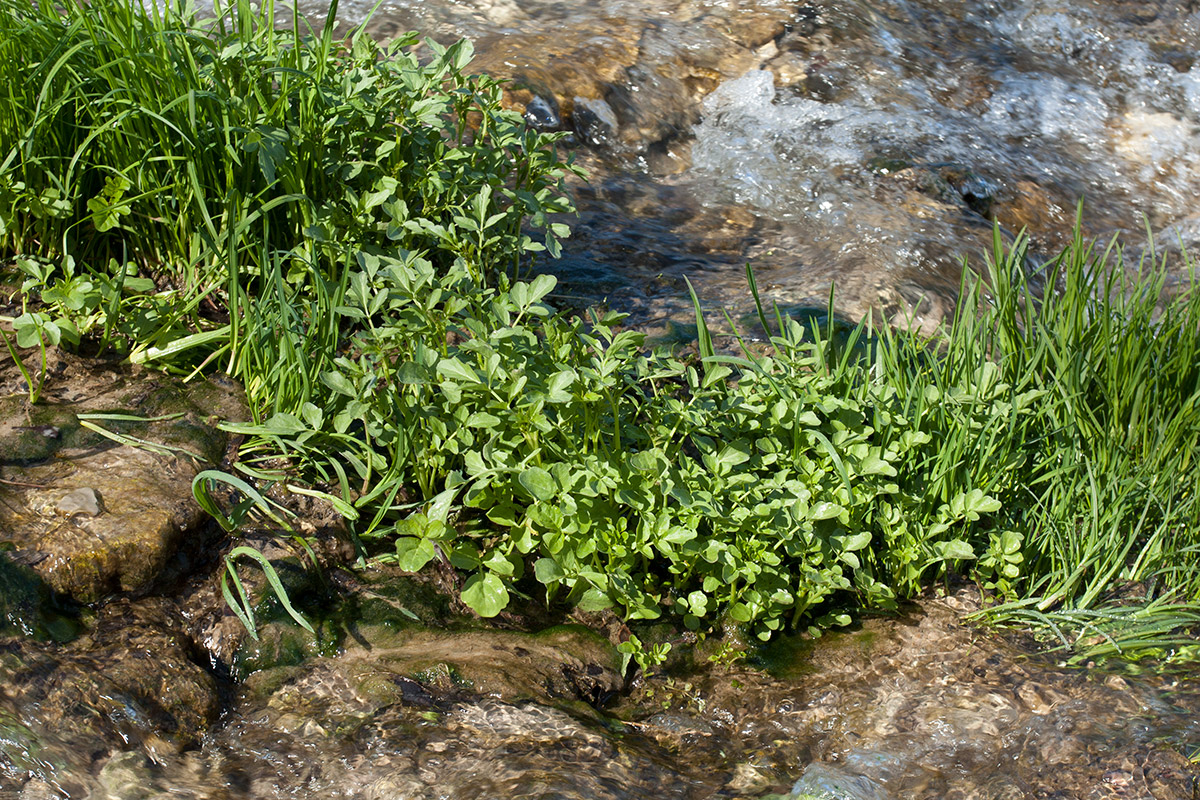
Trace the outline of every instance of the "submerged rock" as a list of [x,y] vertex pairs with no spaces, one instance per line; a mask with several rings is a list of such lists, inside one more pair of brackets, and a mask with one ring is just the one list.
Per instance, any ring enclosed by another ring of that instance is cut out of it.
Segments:
[[[175,456],[150,453],[134,447],[121,446],[94,454],[6,472],[27,486],[0,486],[0,527],[18,548],[47,554],[33,567],[54,590],[88,604],[115,592],[132,592],[146,589],[154,583],[177,552],[185,533],[196,529],[206,517],[191,496],[191,484],[200,467],[193,461]],[[108,512],[91,514],[79,509],[68,515],[63,512],[62,488],[82,485],[81,489],[103,497]]]
[[139,752],[128,751],[119,753],[110,759],[99,772],[98,781],[101,791],[107,800],[168,800],[169,794],[152,788],[148,783],[151,763],[147,757]]
[[4,553],[0,551],[0,637],[15,634],[42,640],[51,639],[65,641],[73,637],[77,631],[77,623],[36,573],[28,567],[14,562]]
[[[976,598],[966,591],[942,600],[929,600],[899,619],[870,619],[857,631],[829,634],[815,641],[798,636],[773,643],[757,659],[758,668],[742,665],[698,670],[682,686],[680,676],[654,676],[638,686],[616,711],[640,720],[647,734],[674,741],[680,761],[715,760],[737,776],[740,764],[754,763],[771,783],[789,785],[791,800],[855,800],[1077,797],[1187,798],[1200,773],[1189,761],[1200,695],[1185,681],[1135,679],[1060,668],[990,632],[963,625],[962,615],[979,608]],[[663,707],[706,721],[712,733],[700,739],[664,722]],[[775,787],[759,785],[759,795]]]
[[849,773],[835,765],[816,763],[806,769],[803,777],[793,785],[792,794],[805,800],[890,800],[890,796],[877,783],[866,777]]
[[473,39],[477,55],[470,68],[506,80],[506,103],[523,111],[535,126],[556,129],[558,119],[573,119],[575,130],[592,146],[625,155],[638,155],[656,142],[685,135],[698,116],[700,99],[722,81],[736,76],[762,61],[758,51],[782,34],[795,13],[788,3],[735,0],[718,4],[697,0],[672,0],[648,12],[619,1],[607,0],[582,9],[563,4],[535,9],[524,3],[397,3],[372,21],[368,30],[379,39],[388,39],[408,29],[432,32],[443,41],[465,36]]
[[[7,790],[5,775],[34,775],[27,793],[52,788],[47,797],[142,798],[448,798],[551,796],[568,800],[746,798],[858,800],[1122,796],[1144,798],[1186,797],[1198,775],[1185,754],[1195,739],[1200,696],[1190,687],[1057,669],[996,637],[962,625],[962,615],[978,607],[969,594],[925,603],[899,619],[868,619],[858,631],[779,641],[747,662],[729,664],[739,645],[693,647],[666,672],[625,684],[619,655],[605,638],[580,626],[554,627],[540,633],[484,629],[451,615],[447,603],[414,579],[371,575],[333,582],[351,595],[306,606],[322,638],[269,656],[231,693],[222,723],[214,727],[221,685],[196,662],[205,660],[174,603],[166,600],[117,601],[104,607],[90,633],[65,646],[16,641],[0,646],[0,785]],[[285,640],[286,619],[260,602],[262,642]],[[317,591],[299,572],[287,579],[297,596]]]
[[138,759],[162,760],[176,756],[183,748],[193,746],[216,719],[220,709],[218,681],[195,661],[196,652],[172,602],[149,599],[133,603],[118,601],[104,606],[88,633],[67,644],[40,643],[24,637],[0,642],[0,773],[16,771],[46,782],[68,797],[84,797],[94,786],[92,774],[110,753],[136,749]]
[[103,502],[101,497],[95,489],[90,487],[82,487],[66,493],[54,509],[62,516],[71,517],[78,515],[94,517],[103,513]]
[[535,634],[502,631],[444,632],[421,631],[393,636],[386,641],[359,649],[348,650],[343,657],[364,688],[379,685],[380,675],[403,674],[440,689],[460,689],[506,699],[570,699],[600,703],[622,689],[621,658],[607,640],[582,626],[561,626]]
[[[348,687],[348,695],[338,701],[373,710],[414,697],[484,695],[511,700],[568,700],[600,704],[620,692],[624,684],[622,659],[608,639],[580,625],[561,625],[536,633],[455,627],[448,629],[431,628],[401,614],[383,618],[374,613],[359,619],[343,617],[336,611],[317,621],[317,637],[282,618],[261,627],[258,640],[245,639],[234,657],[235,674],[247,675],[247,687],[254,691],[276,686],[280,675],[293,676],[298,666],[304,669],[303,682]],[[299,692],[307,704],[324,692],[319,687]],[[352,608],[362,609],[352,598]]]

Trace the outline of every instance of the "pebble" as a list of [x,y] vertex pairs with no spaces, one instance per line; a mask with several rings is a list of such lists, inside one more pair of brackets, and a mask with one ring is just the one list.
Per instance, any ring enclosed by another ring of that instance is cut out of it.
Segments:
[[102,499],[95,489],[85,487],[74,490],[66,494],[57,504],[56,511],[61,515],[69,517],[80,515],[95,517],[100,515],[104,511]]

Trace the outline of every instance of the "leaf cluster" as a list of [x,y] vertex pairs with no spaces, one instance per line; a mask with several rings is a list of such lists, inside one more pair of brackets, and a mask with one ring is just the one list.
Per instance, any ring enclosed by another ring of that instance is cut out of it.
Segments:
[[[389,540],[394,562],[414,572],[438,558],[467,573],[461,598],[484,617],[505,609],[513,592],[540,586],[548,600],[563,600],[586,610],[616,609],[626,620],[673,616],[692,629],[706,630],[727,615],[765,639],[782,629],[813,621],[815,628],[848,622],[832,601],[886,609],[947,567],[975,558],[980,535],[973,525],[1000,505],[965,479],[946,487],[946,499],[929,510],[923,477],[906,466],[929,461],[937,444],[893,387],[871,378],[866,361],[846,355],[836,360],[831,337],[781,317],[771,357],[681,359],[665,349],[647,351],[642,334],[619,328],[620,317],[583,319],[556,314],[544,301],[556,283],[549,275],[503,288],[480,286],[461,262],[443,274],[419,255],[361,255],[330,308],[359,323],[336,340],[337,357],[306,378],[325,390],[308,394],[296,413],[282,410],[257,425],[230,428],[258,436],[272,456],[282,451],[336,487],[364,540]],[[992,394],[967,400],[980,377],[953,389],[967,418],[983,425],[992,413]],[[396,502],[402,486],[417,494],[417,502]]]
[[[557,253],[565,227],[548,216],[571,209],[559,185],[568,168],[550,148],[554,138],[529,129],[517,113],[502,109],[497,81],[463,72],[473,55],[469,41],[443,47],[408,33],[382,48],[359,28],[335,40],[336,2],[318,34],[296,13],[292,30],[275,30],[275,4],[237,0],[206,20],[189,4],[147,4],[117,0],[57,5],[18,0],[0,1],[0,79],[7,95],[0,107],[0,250],[20,257],[26,292],[41,300],[60,324],[73,322],[72,341],[91,334],[141,360],[180,369],[183,351],[195,362],[221,354],[236,371],[245,318],[260,297],[282,291],[292,303],[311,297],[315,281],[335,281],[359,249],[420,251],[442,271],[459,258],[481,284],[515,271],[523,257],[545,250]],[[537,240],[522,228],[526,222],[541,233]]]

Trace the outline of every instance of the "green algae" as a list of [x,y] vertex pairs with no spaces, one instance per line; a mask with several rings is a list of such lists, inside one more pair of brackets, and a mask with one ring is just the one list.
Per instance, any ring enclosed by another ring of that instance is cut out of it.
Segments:
[[26,465],[45,461],[61,450],[90,448],[105,443],[102,436],[81,426],[75,413],[67,406],[48,404],[29,405],[25,396],[14,395],[0,398],[0,465]]
[[366,643],[373,647],[389,647],[403,641],[409,631],[447,625],[451,620],[449,599],[427,583],[405,576],[368,576],[359,591],[340,594],[314,570],[306,567],[297,557],[272,559],[272,563],[292,603],[313,625],[315,636],[296,624],[270,589],[264,585],[255,592],[254,610],[259,639],[247,637],[238,648],[233,659],[233,674],[242,679],[260,671],[299,665],[312,658],[332,656],[345,646]]

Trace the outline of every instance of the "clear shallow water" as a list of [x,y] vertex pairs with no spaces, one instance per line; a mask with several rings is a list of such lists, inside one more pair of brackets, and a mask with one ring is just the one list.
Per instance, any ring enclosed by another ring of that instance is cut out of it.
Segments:
[[[830,24],[807,37],[788,33],[780,40],[785,55],[718,88],[703,103],[689,175],[717,187],[710,202],[733,202],[788,224],[792,235],[809,243],[798,252],[800,262],[831,260],[831,280],[862,269],[878,273],[882,284],[906,284],[943,296],[961,254],[979,258],[994,219],[1010,235],[1026,227],[1044,253],[1064,244],[1081,197],[1085,203],[1085,228],[1092,236],[1123,232],[1136,244],[1145,225],[1171,239],[1171,225],[1194,226],[1195,200],[1200,181],[1200,69],[1192,69],[1200,18],[1178,4],[952,3],[825,3]],[[787,56],[806,68],[804,80],[780,86],[779,64]],[[778,268],[780,284],[802,289],[805,280]]]
[[[368,28],[382,38],[413,28],[443,40],[470,35],[480,54],[475,68],[513,80],[509,101],[548,125],[577,132],[580,158],[593,168],[593,185],[578,190],[583,213],[571,251],[562,263],[545,265],[570,281],[570,292],[632,312],[644,323],[685,320],[680,276],[687,273],[710,303],[746,310],[743,263],[751,260],[770,296],[787,305],[824,305],[830,283],[837,283],[842,312],[857,317],[871,308],[929,329],[952,302],[964,254],[979,262],[996,221],[1009,239],[1028,228],[1038,252],[1050,255],[1067,241],[1081,197],[1089,236],[1123,232],[1134,249],[1141,246],[1147,222],[1161,246],[1200,239],[1200,220],[1194,207],[1200,181],[1200,9],[1186,2],[835,0],[806,2],[685,0],[578,2],[404,0],[384,3]],[[351,1],[338,7],[345,22],[360,22],[371,4]]]
[[[1180,800],[1192,798],[1198,775],[1188,756],[1200,749],[1200,694],[1192,680],[1143,679],[1095,670],[1063,670],[992,634],[961,625],[961,615],[977,607],[966,592],[926,602],[895,619],[867,619],[859,630],[828,635],[820,640],[782,639],[750,663],[724,666],[709,660],[717,648],[680,642],[667,670],[600,697],[590,690],[621,680],[599,646],[572,630],[533,637],[510,632],[391,632],[364,622],[339,654],[261,671],[228,692],[225,711],[208,733],[189,743],[172,742],[169,730],[141,734],[111,705],[95,704],[112,721],[124,718],[123,738],[88,738],[79,729],[102,722],[68,708],[60,719],[36,724],[28,686],[12,685],[0,698],[0,797],[8,799],[166,800],[172,798],[459,800],[526,798],[589,800],[759,798],[793,789],[835,800],[1022,800],[1026,798]],[[107,693],[131,715],[148,710],[147,699],[123,696],[111,681]],[[68,680],[67,670],[44,652],[40,669]],[[58,704],[53,691],[36,693],[43,715]],[[94,670],[112,672],[114,665],[95,660]],[[137,665],[136,649],[121,663]]]

